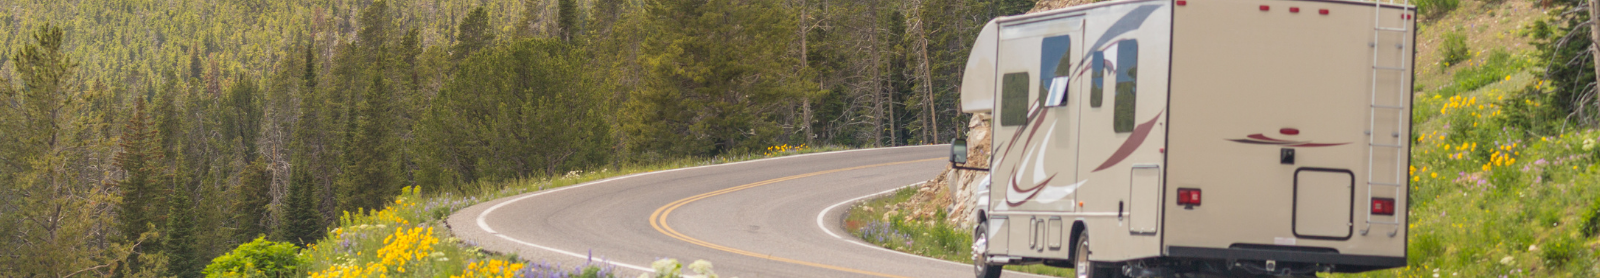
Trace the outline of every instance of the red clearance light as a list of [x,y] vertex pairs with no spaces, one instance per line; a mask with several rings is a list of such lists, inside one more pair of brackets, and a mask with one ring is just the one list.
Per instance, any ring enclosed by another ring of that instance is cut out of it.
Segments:
[[1402,18],[1405,19],[1410,19],[1410,15],[1408,14],[1402,14]]
[[1371,213],[1379,215],[1394,215],[1395,211],[1395,200],[1391,198],[1373,198],[1371,204]]
[[1185,6],[1187,3],[1187,1],[1179,0],[1174,3],[1179,6]]
[[1297,135],[1301,132],[1298,129],[1294,128],[1282,128],[1281,130],[1280,128],[1280,133],[1286,135]]
[[1329,10],[1327,9],[1319,9],[1319,14],[1322,15],[1327,15],[1329,14]]
[[1259,8],[1260,11],[1269,11],[1270,9],[1271,8],[1267,5],[1260,5]]
[[1200,189],[1192,188],[1178,188],[1178,204],[1190,208],[1201,205],[1202,201]]
[[1288,10],[1292,13],[1298,13],[1300,10],[1300,8],[1296,7],[1292,7]]

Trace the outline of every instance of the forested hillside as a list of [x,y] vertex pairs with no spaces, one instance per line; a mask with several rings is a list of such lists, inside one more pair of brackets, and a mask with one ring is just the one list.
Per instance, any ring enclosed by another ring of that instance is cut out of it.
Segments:
[[1028,0],[695,0],[273,1],[17,0],[0,5],[0,191],[0,273],[28,277],[169,275],[195,278],[210,259],[259,236],[304,245],[324,236],[342,214],[382,209],[413,184],[430,192],[460,191],[470,183],[545,176],[683,158],[755,153],[774,145],[888,146],[949,141],[966,121],[955,102],[968,47],[980,26],[994,16],[1019,13],[1034,7]]

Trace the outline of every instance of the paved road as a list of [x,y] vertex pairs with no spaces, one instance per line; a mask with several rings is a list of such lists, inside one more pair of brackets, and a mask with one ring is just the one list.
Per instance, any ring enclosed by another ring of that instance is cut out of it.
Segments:
[[[478,243],[487,250],[517,254],[523,258],[572,266],[582,264],[589,255],[607,260],[628,278],[648,269],[650,262],[667,256],[687,263],[699,258],[714,262],[716,272],[723,277],[972,277],[971,266],[892,251],[866,244],[845,233],[838,222],[849,201],[929,179],[945,167],[948,145],[938,145],[820,153],[638,174],[500,199],[468,207],[447,219],[457,237]],[[1033,276],[1008,272],[1007,277]]]

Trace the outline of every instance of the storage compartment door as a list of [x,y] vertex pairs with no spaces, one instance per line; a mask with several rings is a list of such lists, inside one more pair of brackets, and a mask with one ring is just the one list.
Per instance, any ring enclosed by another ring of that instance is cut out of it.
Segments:
[[1293,229],[1295,236],[1302,238],[1336,240],[1345,240],[1351,238],[1353,214],[1352,208],[1354,191],[1353,182],[1353,175],[1349,170],[1333,169],[1301,168],[1296,171],[1294,196]]
[[1131,174],[1129,200],[1130,200],[1128,216],[1130,220],[1129,231],[1135,234],[1152,234],[1156,233],[1159,220],[1161,172],[1159,165],[1147,164],[1140,164],[1133,167]]

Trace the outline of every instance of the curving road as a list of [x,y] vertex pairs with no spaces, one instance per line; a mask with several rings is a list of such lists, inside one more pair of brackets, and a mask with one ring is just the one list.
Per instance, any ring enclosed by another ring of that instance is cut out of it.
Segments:
[[[447,221],[457,236],[491,251],[516,254],[523,258],[570,266],[583,264],[589,255],[607,260],[628,278],[646,271],[655,259],[670,257],[685,262],[703,258],[714,263],[717,274],[727,277],[972,277],[969,265],[912,255],[869,245],[845,233],[838,223],[848,202],[928,179],[947,166],[948,145],[937,145],[819,153],[637,174],[509,197],[479,204],[452,214]],[[1034,276],[1029,274],[1006,273],[1011,277]]]

